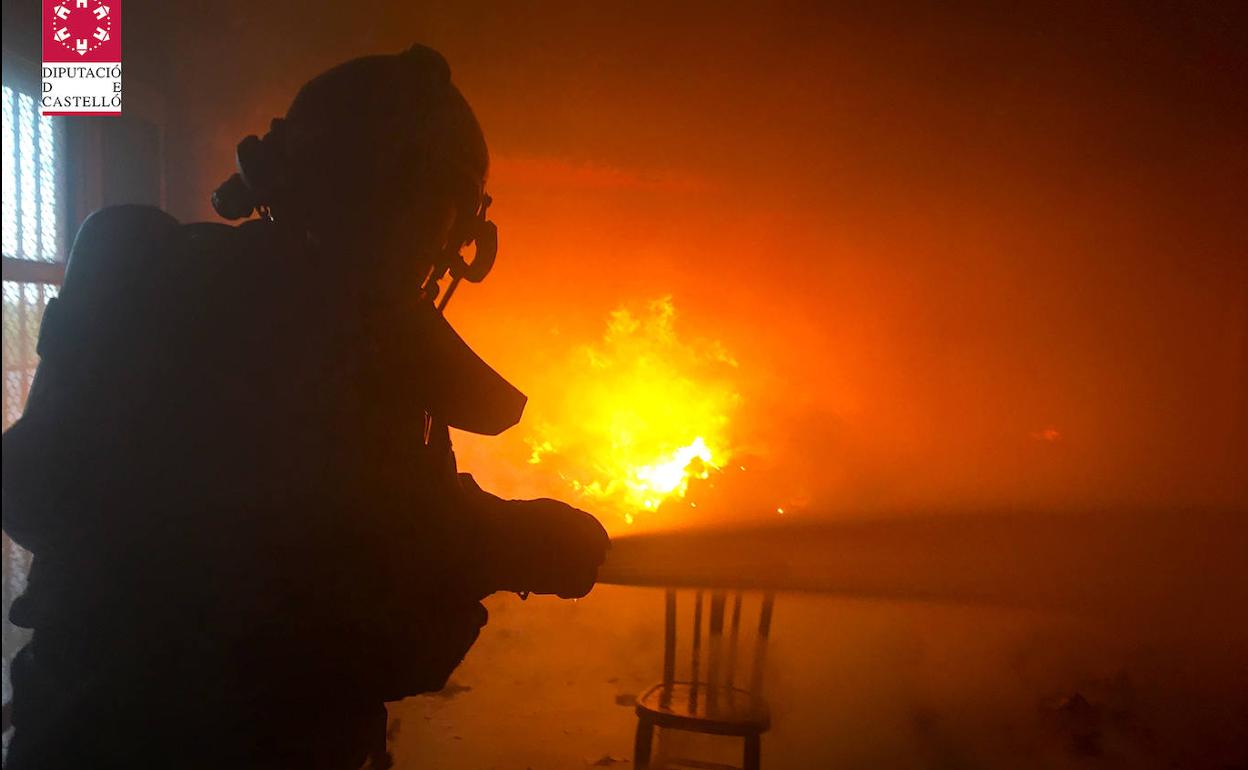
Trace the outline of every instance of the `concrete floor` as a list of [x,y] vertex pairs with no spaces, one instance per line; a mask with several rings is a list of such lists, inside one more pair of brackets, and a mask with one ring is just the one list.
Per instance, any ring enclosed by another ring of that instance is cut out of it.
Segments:
[[[1248,731],[1235,715],[1248,713],[1248,675],[1242,669],[1243,632],[1108,628],[1080,619],[1006,610],[783,595],[778,598],[764,685],[775,721],[763,744],[764,768],[1134,768],[1228,768],[1248,759]],[[558,770],[593,767],[631,767],[634,717],[630,698],[661,677],[663,592],[657,590],[601,587],[579,602],[497,595],[488,601],[492,621],[444,693],[391,704],[392,747],[398,769],[441,768],[448,770]],[[707,760],[731,761],[739,757],[740,744],[732,739],[690,740],[668,735],[667,750]]]

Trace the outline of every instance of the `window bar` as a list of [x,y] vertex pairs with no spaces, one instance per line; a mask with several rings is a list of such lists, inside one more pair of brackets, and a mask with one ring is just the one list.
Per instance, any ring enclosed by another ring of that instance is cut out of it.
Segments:
[[[41,117],[35,112],[30,123],[31,137],[31,146],[33,157],[32,164],[32,184],[34,196],[33,203],[34,212],[33,233],[33,248],[27,256],[31,259],[43,259],[42,240],[42,172],[43,160],[41,150]],[[40,299],[42,299],[42,290],[39,291]]]
[[58,215],[60,200],[57,183],[58,177],[56,141],[60,125],[55,118],[39,116],[39,143],[41,163],[39,174],[39,185],[41,192],[41,221],[40,242],[42,258],[50,263],[60,261],[60,244],[62,239],[59,230],[60,221]]
[[10,90],[7,101],[11,106],[11,112],[13,119],[11,126],[11,139],[13,147],[12,170],[14,193],[12,197],[14,202],[13,257],[20,257],[23,249],[23,201],[24,193],[22,181],[22,159],[21,124],[22,116],[19,107],[19,93],[15,90]]
[[36,168],[34,164],[34,125],[35,119],[34,100],[27,95],[16,92],[18,108],[18,167],[20,191],[17,197],[19,206],[18,219],[21,256],[26,259],[37,259],[37,244],[35,228],[35,213],[28,210],[34,202],[36,193]]
[[[3,153],[5,165],[3,172],[3,200],[7,203],[17,201],[17,186],[16,182],[17,168],[15,133],[16,129],[14,100],[16,94],[9,86],[3,86]],[[15,257],[17,253],[17,235],[18,231],[16,207],[11,204],[4,206],[3,235],[3,254],[7,257]]]

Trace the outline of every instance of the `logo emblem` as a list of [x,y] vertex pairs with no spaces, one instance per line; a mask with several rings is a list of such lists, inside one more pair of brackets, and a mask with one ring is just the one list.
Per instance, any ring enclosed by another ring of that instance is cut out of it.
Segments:
[[43,0],[43,85],[41,97],[41,115],[62,115],[77,114],[116,115],[121,113],[121,0]]
[[53,29],[52,38],[66,49],[82,57],[98,49],[112,39],[112,9],[110,5],[111,0],[60,0],[52,7],[51,22]]

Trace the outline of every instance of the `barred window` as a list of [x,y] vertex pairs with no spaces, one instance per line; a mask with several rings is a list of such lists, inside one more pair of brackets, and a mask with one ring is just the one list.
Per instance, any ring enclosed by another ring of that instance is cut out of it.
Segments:
[[[64,144],[60,119],[39,116],[35,97],[4,82],[3,87],[3,208],[2,231],[4,267],[3,294],[3,426],[5,430],[21,416],[38,360],[36,350],[39,328],[47,302],[58,293],[65,252]],[[3,535],[3,699],[6,713],[4,743],[5,749],[9,738],[7,712],[12,695],[9,672],[12,657],[28,639],[28,632],[9,623],[8,612],[12,600],[24,591],[31,555]]]
[[60,286],[45,283],[9,281],[3,281],[3,424],[6,429],[21,415],[38,360],[36,348],[43,311],[50,299],[56,296]]
[[55,262],[61,259],[61,186],[58,182],[61,152],[58,121],[52,118],[39,116],[35,98],[4,84],[3,94],[3,257],[45,262]]

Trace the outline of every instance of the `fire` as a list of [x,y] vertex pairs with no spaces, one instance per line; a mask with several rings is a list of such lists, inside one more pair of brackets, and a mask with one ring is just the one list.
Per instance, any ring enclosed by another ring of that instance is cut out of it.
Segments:
[[676,493],[683,496],[687,488],[690,475],[695,474],[704,479],[707,474],[706,467],[719,467],[713,462],[713,457],[703,438],[699,436],[689,445],[676,450],[670,459],[654,464],[633,469],[632,474],[634,478],[628,482],[629,486],[647,497],[642,504],[647,508],[654,508],[659,503],[654,498]]
[[656,512],[665,499],[684,497],[691,479],[706,478],[732,458],[730,419],[740,400],[730,378],[738,363],[718,343],[705,340],[684,341],[676,333],[676,310],[671,297],[652,301],[639,311],[625,307],[610,313],[605,334],[598,343],[576,347],[567,362],[549,369],[552,385],[544,391],[546,410],[535,414],[528,437],[529,463],[550,468],[590,507],[601,513],[613,513],[629,524],[648,513]]

